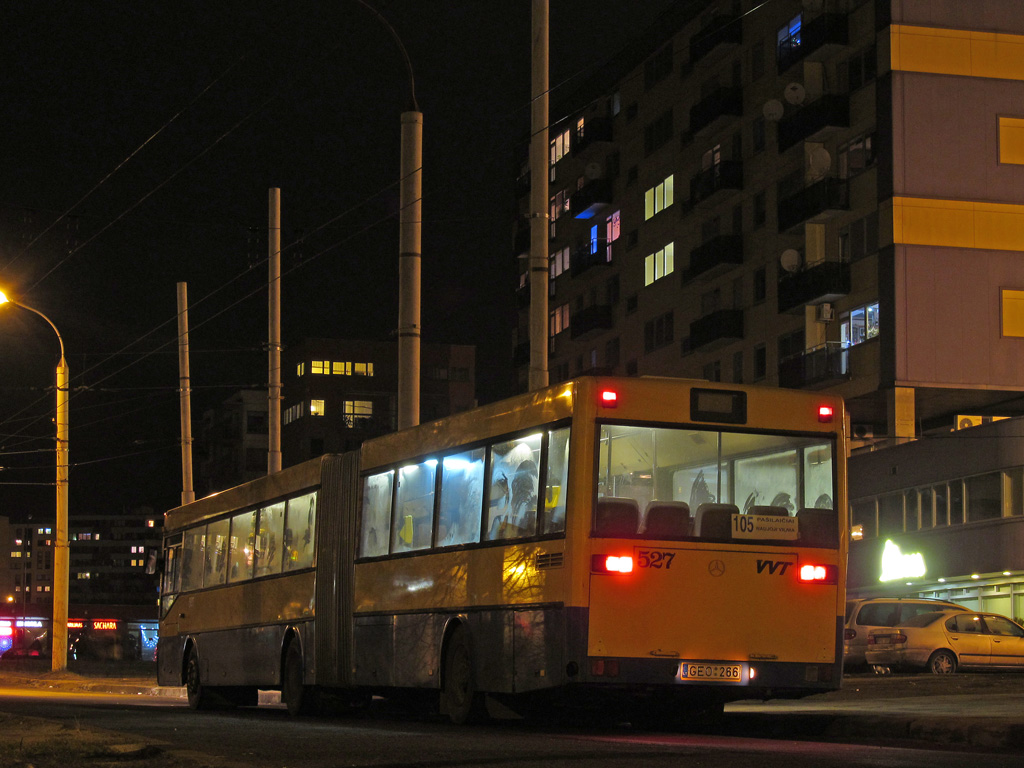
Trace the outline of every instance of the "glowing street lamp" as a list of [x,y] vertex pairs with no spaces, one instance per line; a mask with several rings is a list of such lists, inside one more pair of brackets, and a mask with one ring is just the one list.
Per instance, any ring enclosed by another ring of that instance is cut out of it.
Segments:
[[56,334],[60,348],[60,357],[56,370],[56,538],[54,554],[54,574],[53,615],[51,635],[51,670],[62,671],[67,668],[67,627],[69,584],[68,506],[68,391],[69,372],[65,357],[62,337],[53,322],[44,314],[35,308],[12,300],[0,290],[0,305],[8,303],[34,313],[46,321]]

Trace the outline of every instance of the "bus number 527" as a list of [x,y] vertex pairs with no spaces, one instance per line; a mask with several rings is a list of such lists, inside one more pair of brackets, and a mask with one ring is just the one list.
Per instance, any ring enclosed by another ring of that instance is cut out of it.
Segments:
[[675,556],[675,552],[669,552],[646,550],[638,550],[638,566],[641,568],[662,568],[669,569]]

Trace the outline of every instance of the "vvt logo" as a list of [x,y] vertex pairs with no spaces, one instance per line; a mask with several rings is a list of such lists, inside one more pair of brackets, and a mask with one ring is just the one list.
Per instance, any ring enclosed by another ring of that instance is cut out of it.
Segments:
[[787,569],[795,563],[785,561],[757,560],[757,573],[761,574],[766,571],[771,575],[785,575]]

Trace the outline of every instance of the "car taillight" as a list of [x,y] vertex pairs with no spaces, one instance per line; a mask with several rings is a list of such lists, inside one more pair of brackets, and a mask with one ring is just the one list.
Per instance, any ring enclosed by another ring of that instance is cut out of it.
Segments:
[[856,638],[857,634],[856,630],[850,628],[844,629],[844,640],[848,641]]
[[630,573],[633,569],[633,558],[628,555],[621,556],[602,554],[596,554],[592,556],[592,571],[596,573]]
[[838,583],[838,567],[833,565],[802,564],[799,569],[799,581],[806,583],[834,585]]
[[867,644],[872,645],[888,645],[903,644],[907,642],[907,636],[901,632],[871,635],[867,638]]

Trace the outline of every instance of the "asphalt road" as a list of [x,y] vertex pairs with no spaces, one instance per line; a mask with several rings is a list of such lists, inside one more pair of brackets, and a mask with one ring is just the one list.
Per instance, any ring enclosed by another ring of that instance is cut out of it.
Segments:
[[[125,739],[158,747],[165,757],[179,755],[185,765],[324,768],[343,765],[397,768],[430,768],[446,766],[541,766],[555,768],[588,768],[592,766],[757,766],[761,768],[788,768],[846,766],[966,766],[983,760],[986,768],[1020,767],[1020,754],[980,754],[978,750],[947,745],[942,750],[892,743],[834,743],[814,737],[823,722],[823,711],[779,711],[769,718],[737,710],[701,732],[664,734],[634,730],[627,724],[585,724],[568,728],[505,720],[478,727],[457,728],[436,717],[413,716],[384,707],[357,718],[292,719],[279,705],[214,713],[193,713],[179,700],[144,695],[122,696],[94,693],[65,693],[19,688],[0,688],[0,713],[57,721],[68,731],[101,729],[119,734]],[[932,678],[865,680],[833,695],[835,704],[869,707],[868,702],[904,702],[937,698]],[[1006,695],[997,691],[1024,685],[1021,676],[965,676],[944,685],[967,706],[972,699]],[[148,766],[163,764],[150,758]]]

